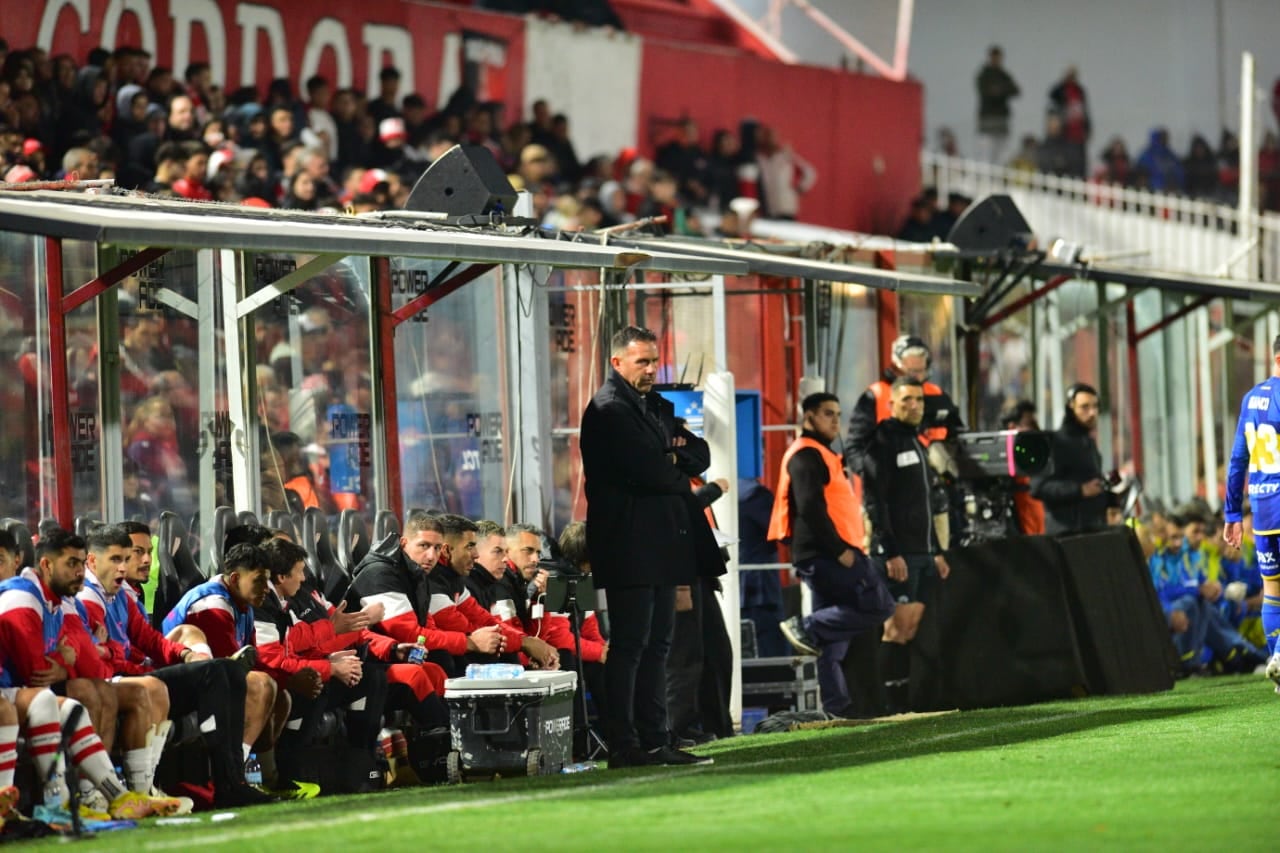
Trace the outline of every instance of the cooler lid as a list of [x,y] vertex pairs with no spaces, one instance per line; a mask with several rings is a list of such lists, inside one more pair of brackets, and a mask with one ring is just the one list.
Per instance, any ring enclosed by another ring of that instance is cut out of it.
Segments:
[[527,670],[521,677],[502,679],[483,679],[451,678],[445,682],[445,698],[459,698],[504,695],[548,696],[576,690],[577,673],[572,671],[549,671]]

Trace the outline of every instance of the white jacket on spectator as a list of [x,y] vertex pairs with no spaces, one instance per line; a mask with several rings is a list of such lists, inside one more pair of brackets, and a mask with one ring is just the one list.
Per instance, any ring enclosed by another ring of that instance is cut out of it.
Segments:
[[808,191],[816,184],[817,176],[816,169],[787,146],[783,146],[768,154],[758,151],[757,156],[767,218],[795,218],[798,213],[800,195]]

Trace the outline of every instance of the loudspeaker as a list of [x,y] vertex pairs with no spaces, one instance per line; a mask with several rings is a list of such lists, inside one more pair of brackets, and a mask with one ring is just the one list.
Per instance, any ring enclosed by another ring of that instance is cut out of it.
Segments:
[[1008,195],[991,195],[967,208],[961,215],[947,236],[947,240],[963,252],[970,253],[993,253],[1013,249],[1018,250],[1025,249],[1033,238],[1032,230],[1012,200]]
[[452,217],[511,212],[516,201],[517,194],[491,152],[480,145],[455,145],[432,163],[414,186],[405,205],[405,210],[444,213]]

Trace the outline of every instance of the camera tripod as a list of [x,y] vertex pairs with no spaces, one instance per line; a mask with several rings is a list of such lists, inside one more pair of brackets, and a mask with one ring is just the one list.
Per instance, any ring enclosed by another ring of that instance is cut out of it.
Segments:
[[607,744],[591,727],[588,715],[584,674],[584,665],[581,648],[581,623],[583,614],[578,599],[578,583],[584,577],[562,576],[558,579],[566,583],[565,610],[569,617],[571,632],[573,636],[578,686],[577,702],[580,722],[574,726],[574,744],[578,743],[580,736],[585,746],[584,758],[590,761],[607,754]]

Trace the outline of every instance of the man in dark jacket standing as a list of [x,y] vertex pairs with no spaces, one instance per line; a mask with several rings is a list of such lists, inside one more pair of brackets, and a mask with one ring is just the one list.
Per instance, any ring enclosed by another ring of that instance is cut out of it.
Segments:
[[723,566],[715,540],[690,487],[689,478],[705,471],[710,459],[707,443],[676,424],[671,404],[653,391],[660,358],[654,333],[630,325],[612,336],[610,375],[582,415],[580,438],[587,502],[587,547],[597,587],[605,590],[612,629],[605,671],[609,700],[607,730],[611,767],[706,763],[712,760],[670,748],[666,703],[666,664],[674,622],[675,586],[694,583],[700,570],[722,572]]
[[[936,511],[931,502],[933,479],[926,452],[917,435],[924,412],[925,397],[921,381],[902,375],[891,386],[891,416],[877,425],[864,462],[864,503],[872,528],[872,554],[877,557],[887,577],[889,591],[896,603],[894,613],[886,626],[880,657],[883,677],[902,691],[910,672],[905,646],[913,640],[937,578],[945,579],[950,572],[933,525]],[[901,696],[895,696],[894,705],[901,705]]]
[[1087,384],[1077,383],[1067,390],[1067,408],[1059,429],[1052,433],[1052,464],[1048,474],[1033,479],[1031,495],[1043,503],[1046,517],[1045,532],[1052,535],[1093,531],[1104,528],[1109,495],[1104,484],[1099,451],[1092,435],[1097,425],[1099,406],[1097,390]]

